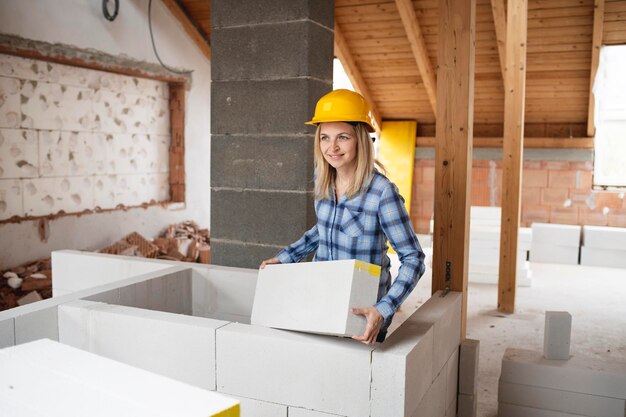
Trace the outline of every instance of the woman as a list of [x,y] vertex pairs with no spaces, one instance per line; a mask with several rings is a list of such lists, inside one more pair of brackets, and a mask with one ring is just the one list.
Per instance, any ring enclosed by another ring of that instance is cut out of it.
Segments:
[[[262,261],[261,268],[269,264],[298,262],[315,251],[314,261],[355,259],[382,266],[377,302],[374,306],[352,309],[353,313],[365,316],[367,324],[364,334],[352,338],[367,344],[383,341],[395,312],[413,289],[424,272],[424,254],[413,230],[401,196],[396,186],[375,168],[374,149],[369,133],[374,131],[367,102],[357,93],[347,90],[335,90],[321,98],[317,103],[313,119],[306,124],[317,125],[314,150],[315,170],[315,205],[317,224],[309,230],[297,241],[282,250],[275,257]],[[391,285],[390,261],[387,255],[387,240],[398,254],[401,264],[397,277]]]

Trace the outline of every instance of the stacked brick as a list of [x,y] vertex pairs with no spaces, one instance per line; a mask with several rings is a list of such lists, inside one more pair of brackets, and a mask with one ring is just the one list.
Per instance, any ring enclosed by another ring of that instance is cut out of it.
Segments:
[[[523,165],[520,226],[529,227],[534,223],[549,223],[622,227],[626,227],[626,200],[624,192],[592,189],[593,163],[584,161],[525,161]],[[428,233],[434,207],[434,161],[427,159],[417,159],[414,166],[414,181],[411,206],[411,219],[417,233]],[[471,206],[501,206],[502,182],[502,166],[500,160],[473,160]]]

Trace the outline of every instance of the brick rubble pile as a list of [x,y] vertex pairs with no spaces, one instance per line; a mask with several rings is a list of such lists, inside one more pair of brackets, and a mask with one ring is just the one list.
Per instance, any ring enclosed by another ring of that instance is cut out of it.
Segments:
[[[103,253],[191,262],[210,263],[211,258],[210,247],[210,237],[208,229],[200,229],[194,221],[186,221],[181,223],[170,225],[162,235],[152,241],[135,232],[133,232],[111,245],[98,251]],[[0,271],[0,311],[52,297],[52,281],[51,258],[46,258],[22,266]]]

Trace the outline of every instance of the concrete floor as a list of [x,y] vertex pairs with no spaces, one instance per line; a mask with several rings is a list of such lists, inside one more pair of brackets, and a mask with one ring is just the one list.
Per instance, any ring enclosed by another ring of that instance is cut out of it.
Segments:
[[[626,362],[626,269],[601,268],[576,265],[563,265],[534,263],[530,265],[533,272],[532,286],[517,289],[515,313],[510,315],[501,314],[496,310],[497,300],[497,286],[489,284],[469,284],[467,337],[480,340],[478,417],[497,417],[497,393],[502,357],[507,346],[542,351],[545,314],[545,310],[568,311],[572,316],[571,354]],[[420,305],[430,297],[431,283],[431,271],[429,267],[417,287],[402,307],[392,325],[392,329],[398,325]]]

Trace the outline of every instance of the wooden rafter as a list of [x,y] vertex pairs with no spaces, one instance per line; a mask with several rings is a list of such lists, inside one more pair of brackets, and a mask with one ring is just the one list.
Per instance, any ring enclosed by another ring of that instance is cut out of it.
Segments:
[[500,66],[503,80],[505,76],[505,70],[506,60],[505,56],[506,34],[506,21],[505,0],[491,0],[491,5],[496,35],[496,40],[498,48]]
[[599,63],[599,56],[602,43],[604,20],[604,0],[594,0],[594,18],[592,44],[592,56],[589,89],[588,115],[587,124],[587,136],[595,136],[595,125],[594,121],[595,115],[595,99],[593,91],[593,86]]
[[437,102],[437,91],[436,76],[430,61],[426,47],[424,38],[411,0],[396,0],[396,4],[416,62],[433,111],[436,118]]
[[382,123],[381,117],[374,100],[353,58],[346,41],[338,25],[335,22],[334,33],[334,47],[335,55],[341,62],[347,75],[355,89],[367,100],[370,105],[376,131],[380,134]]
[[209,61],[211,58],[211,49],[209,40],[203,36],[196,26],[177,0],[162,0],[163,3],[177,20],[181,23],[185,31]]

